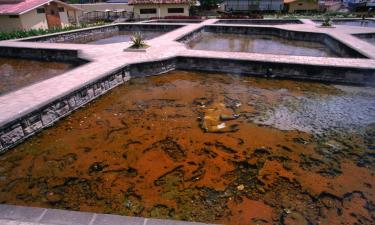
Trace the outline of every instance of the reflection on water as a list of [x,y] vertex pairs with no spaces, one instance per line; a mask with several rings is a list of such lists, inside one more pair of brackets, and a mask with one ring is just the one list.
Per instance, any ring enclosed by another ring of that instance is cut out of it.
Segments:
[[187,45],[188,47],[193,49],[206,50],[223,51],[242,52],[261,53],[270,54],[297,55],[306,56],[329,57],[335,57],[337,55],[322,44],[317,42],[289,40],[269,35],[247,35],[220,33],[202,32],[200,36],[191,41]]
[[[375,123],[374,108],[375,90],[371,88],[357,88],[291,81],[273,80],[213,74],[174,71],[162,76],[134,79],[66,118],[0,157],[0,203],[59,208],[115,214],[231,224],[373,224],[375,195],[374,160]],[[285,108],[284,115],[299,119],[298,126],[291,130],[279,123],[284,117],[272,117],[281,107]],[[313,117],[321,112],[330,117],[319,117],[316,124]],[[315,127],[318,132],[302,129],[308,125]],[[334,123],[343,119],[354,123]],[[275,123],[264,123],[272,118]],[[363,122],[358,122],[358,117],[363,117]]]
[[75,65],[65,63],[57,62],[49,62],[23,59],[5,58],[0,58],[0,95],[29,85],[55,76],[72,69]]

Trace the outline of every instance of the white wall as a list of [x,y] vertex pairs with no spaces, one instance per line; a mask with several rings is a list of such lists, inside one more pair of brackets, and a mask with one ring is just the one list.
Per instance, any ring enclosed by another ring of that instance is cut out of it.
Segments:
[[[64,8],[64,12],[59,12],[59,14],[61,22],[62,27],[68,26],[70,25],[67,13],[67,8]],[[63,6],[58,6],[61,7]]]
[[9,18],[9,16],[0,16],[0,31],[3,32],[9,32],[11,31],[18,30],[22,29],[21,18]]
[[112,10],[125,10],[128,12],[132,12],[134,7],[127,4],[121,3],[97,3],[95,4],[71,4],[71,5],[84,10],[85,11],[77,11],[77,12],[80,16],[84,13],[82,12],[91,12],[97,10],[103,11],[107,9]]
[[[165,4],[159,5],[153,4],[155,5],[135,5],[134,8],[134,13],[137,18],[138,16],[142,19],[146,19],[154,17],[158,17],[175,16],[189,16],[189,10],[190,6],[187,4]],[[149,8],[156,8],[156,13],[154,14],[140,14],[140,9],[146,9]],[[184,12],[182,13],[168,13],[168,8],[184,8]]]
[[33,10],[28,12],[20,16],[23,29],[29,30],[30,29],[48,29],[47,19],[46,18],[45,13],[37,13],[37,10],[35,9]]

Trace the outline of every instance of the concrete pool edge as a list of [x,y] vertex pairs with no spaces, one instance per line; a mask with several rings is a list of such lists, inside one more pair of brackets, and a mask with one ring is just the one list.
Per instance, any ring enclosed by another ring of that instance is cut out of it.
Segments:
[[45,48],[28,48],[12,46],[0,46],[0,57],[6,57],[15,58],[28,59],[44,61],[54,61],[61,62],[74,63],[78,65],[82,65],[90,61],[79,56],[79,50],[73,49],[67,49]]
[[141,217],[132,217],[115,215],[73,211],[57,209],[51,209],[34,207],[30,207],[11,205],[0,204],[0,224],[5,225],[46,225],[126,225],[197,225],[208,225],[210,224],[202,223],[181,221],[145,218]]

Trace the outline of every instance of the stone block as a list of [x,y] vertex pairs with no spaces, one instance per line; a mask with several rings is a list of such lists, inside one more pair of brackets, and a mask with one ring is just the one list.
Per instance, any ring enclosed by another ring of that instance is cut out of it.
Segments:
[[80,106],[87,102],[90,98],[89,99],[88,90],[86,89],[84,90],[83,90],[77,93],[75,97],[77,106]]
[[109,87],[112,88],[116,86],[117,86],[118,82],[117,83],[116,76],[115,75],[111,75],[108,80],[109,82]]
[[76,108],[76,104],[75,97],[74,95],[70,96],[69,96],[67,100],[70,107],[72,109]]
[[107,80],[105,80],[104,83],[104,89],[106,90],[110,89],[109,81]]
[[103,93],[102,87],[101,83],[98,83],[93,85],[94,96],[97,96]]
[[117,84],[120,84],[124,82],[122,78],[122,73],[119,73],[115,75],[116,77]]
[[53,109],[49,108],[48,108],[44,110],[43,111],[41,115],[41,119],[43,123],[44,126],[50,125],[52,123],[56,120],[58,116],[57,115]]
[[4,131],[3,132],[0,137],[0,143],[1,141],[4,145],[4,147],[10,146],[14,144],[18,141],[24,137],[24,133],[21,124],[17,123],[18,124],[13,125]]
[[70,112],[71,111],[69,106],[68,101],[64,100],[66,101],[61,101],[57,103],[52,106],[53,110],[54,110],[58,117],[60,117]]
[[22,121],[21,124],[23,129],[26,136],[36,132],[37,131],[43,128],[43,125],[40,114],[35,114],[31,116],[30,116]]
[[87,89],[87,93],[88,99],[86,100],[90,100],[94,98],[94,96],[95,96],[93,87]]

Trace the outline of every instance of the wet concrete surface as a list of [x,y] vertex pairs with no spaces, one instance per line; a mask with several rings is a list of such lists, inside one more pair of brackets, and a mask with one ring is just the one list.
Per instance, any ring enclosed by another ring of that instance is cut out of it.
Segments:
[[[131,41],[131,37],[136,33],[138,32],[134,31],[118,31],[116,32],[112,32],[108,34],[96,35],[87,39],[78,39],[72,42],[73,43],[86,44],[99,45],[116,43],[127,42]],[[142,31],[141,31],[142,37],[143,35],[144,40],[149,40],[161,35],[165,33],[165,32]]]
[[0,58],[0,95],[10,92],[29,85],[43,80],[48,79],[61,74],[73,68],[77,65],[67,63],[57,62],[51,62],[31,60],[10,58]]
[[242,52],[288,55],[312,56],[321,57],[337,57],[338,55],[322,44],[317,42],[300,41],[284,39],[282,38],[270,35],[246,35],[222,33],[200,32],[202,33],[195,38],[187,43],[187,47],[192,49],[205,50],[219,51]]
[[[375,170],[374,145],[375,137],[374,88],[337,86],[316,83],[276,80],[214,74],[174,71],[162,76],[132,79],[128,84],[119,87],[24,143],[0,156],[0,203],[47,207],[136,216],[239,225],[244,224],[373,224],[375,220]],[[290,124],[264,123],[283,106],[287,109],[284,114],[299,122],[290,130]]]

